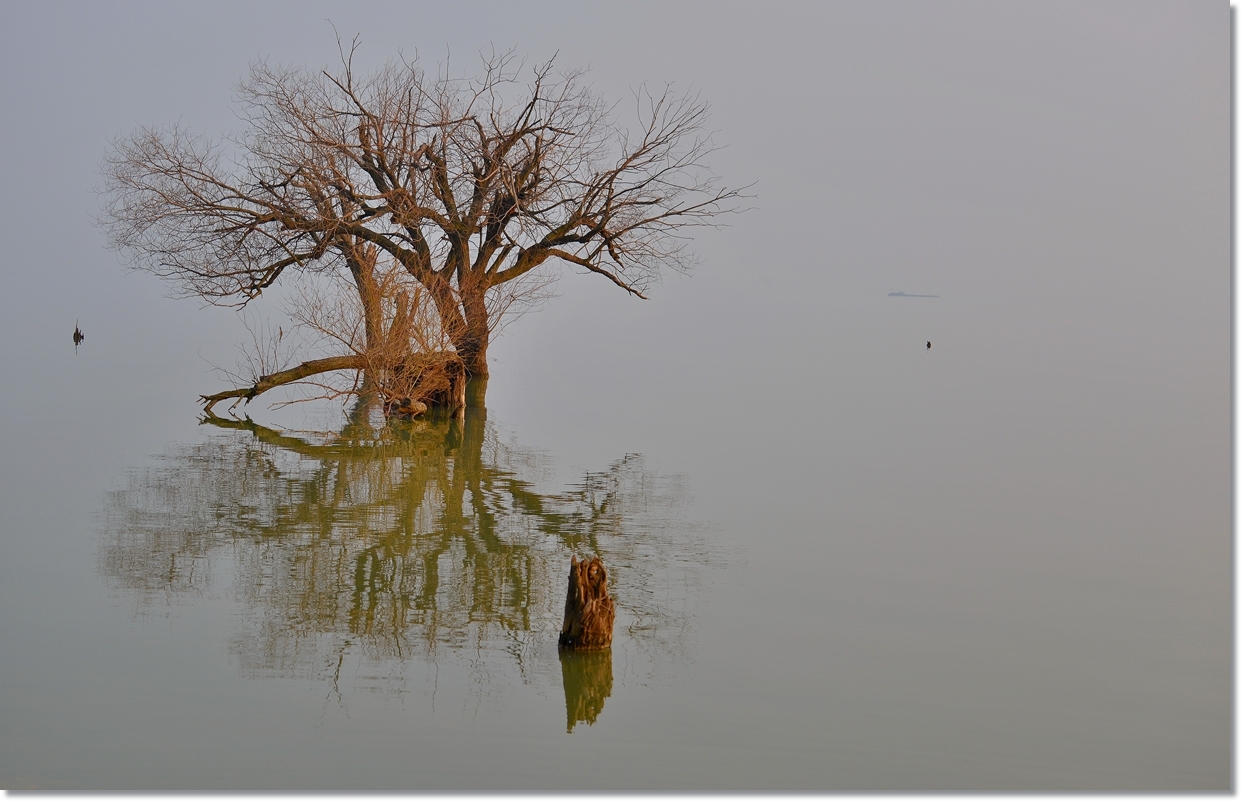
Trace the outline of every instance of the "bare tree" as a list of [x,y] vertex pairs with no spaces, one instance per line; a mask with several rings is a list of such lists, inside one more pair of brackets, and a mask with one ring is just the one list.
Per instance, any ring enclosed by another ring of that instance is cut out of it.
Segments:
[[634,97],[639,123],[633,130],[617,122],[616,110],[585,85],[581,71],[556,72],[551,62],[527,70],[511,51],[486,58],[478,76],[453,78],[444,67],[429,76],[416,62],[396,62],[365,76],[353,69],[356,40],[334,73],[256,63],[238,88],[244,129],[235,137],[212,139],[177,128],[144,128],[115,143],[103,166],[107,199],[102,218],[112,242],[134,265],[171,281],[179,293],[224,305],[244,305],[278,282],[299,274],[335,273],[348,278],[356,295],[363,337],[358,348],[257,378],[251,387],[203,398],[209,405],[222,398],[250,398],[274,386],[335,370],[366,371],[381,350],[386,371],[394,372],[422,345],[403,340],[410,327],[396,324],[413,296],[403,282],[390,280],[395,269],[421,289],[420,300],[434,309],[433,339],[443,336],[468,377],[488,376],[487,348],[504,315],[527,308],[553,278],[546,268],[563,263],[600,275],[640,299],[663,268],[686,269],[686,228],[710,223],[715,215],[734,210],[739,191],[721,187],[703,162],[715,148],[705,128],[707,107],[697,96],[639,90]]

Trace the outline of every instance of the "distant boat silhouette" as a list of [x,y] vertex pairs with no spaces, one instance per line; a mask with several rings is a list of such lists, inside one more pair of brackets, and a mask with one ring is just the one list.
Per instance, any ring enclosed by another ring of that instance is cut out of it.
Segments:
[[72,337],[75,347],[75,353],[78,346],[85,338],[85,336],[80,329],[76,320],[75,323],[75,329]]
[[926,347],[927,349],[931,349],[932,348],[932,344],[931,341],[927,341]]
[[939,298],[939,295],[921,294],[910,294],[903,292],[891,292],[887,294],[890,297],[907,297],[930,298]]

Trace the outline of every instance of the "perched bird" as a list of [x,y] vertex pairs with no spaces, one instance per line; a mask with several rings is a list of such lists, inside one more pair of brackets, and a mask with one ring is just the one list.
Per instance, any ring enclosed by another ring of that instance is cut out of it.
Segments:
[[75,345],[75,349],[85,338],[84,334],[83,334],[78,325],[77,321],[75,321],[75,329],[73,335],[73,341]]
[[931,349],[932,345],[931,341],[927,341],[926,347],[927,349]]

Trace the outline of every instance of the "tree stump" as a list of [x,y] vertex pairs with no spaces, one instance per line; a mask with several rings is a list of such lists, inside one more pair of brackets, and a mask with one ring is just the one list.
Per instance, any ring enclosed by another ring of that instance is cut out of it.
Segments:
[[571,560],[564,620],[558,643],[561,648],[582,650],[607,648],[611,645],[615,615],[615,606],[607,591],[607,571],[598,556],[581,562],[571,555]]

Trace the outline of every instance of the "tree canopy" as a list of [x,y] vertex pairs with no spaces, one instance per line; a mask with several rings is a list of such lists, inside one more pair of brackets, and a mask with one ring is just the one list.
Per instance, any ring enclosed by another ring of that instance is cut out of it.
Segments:
[[249,398],[275,386],[332,371],[353,371],[385,398],[414,394],[435,401],[452,397],[454,380],[487,376],[487,347],[504,316],[529,306],[554,277],[546,268],[563,263],[600,276],[641,299],[661,270],[687,267],[687,230],[735,209],[740,191],[721,186],[704,162],[716,148],[705,125],[708,107],[693,93],[635,91],[636,126],[619,123],[618,109],[592,90],[581,71],[557,71],[552,61],[529,68],[511,52],[490,55],[475,76],[456,77],[442,67],[430,75],[416,61],[396,61],[364,75],[354,68],[356,41],[333,72],[256,62],[238,88],[240,133],[215,139],[174,126],[141,128],[115,143],[104,163],[106,200],[102,220],[112,242],[133,266],[167,279],[177,294],[200,297],[216,305],[245,305],[278,282],[317,275],[338,279],[350,289],[329,314],[320,295],[303,310],[301,322],[342,343],[343,351],[297,365],[271,365],[246,388],[203,398],[210,405],[224,397]]

